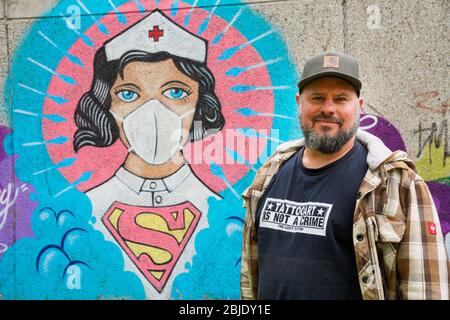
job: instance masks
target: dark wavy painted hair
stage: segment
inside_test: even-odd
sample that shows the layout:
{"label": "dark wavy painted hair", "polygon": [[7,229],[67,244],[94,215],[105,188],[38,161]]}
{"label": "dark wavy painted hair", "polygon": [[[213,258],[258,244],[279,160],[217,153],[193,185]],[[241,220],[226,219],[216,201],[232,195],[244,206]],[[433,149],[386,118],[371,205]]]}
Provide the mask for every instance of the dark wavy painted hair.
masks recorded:
{"label": "dark wavy painted hair", "polygon": [[215,94],[215,79],[212,73],[205,64],[172,55],[166,52],[161,52],[154,54],[138,51],[127,52],[120,60],[107,61],[104,46],[96,54],[94,60],[94,76],[91,89],[83,95],[78,103],[74,118],[78,129],[74,135],[73,147],[76,152],[86,146],[107,147],[115,143],[119,136],[119,129],[113,116],[109,111],[112,98],[110,94],[110,90],[119,74],[122,78],[124,69],[128,63],[137,61],[142,62],[157,62],[172,59],[177,68],[183,73],[199,83],[199,98],[194,115],[193,123],[190,130],[190,141],[196,141],[221,130],[225,124],[225,120],[221,112],[220,102]]}

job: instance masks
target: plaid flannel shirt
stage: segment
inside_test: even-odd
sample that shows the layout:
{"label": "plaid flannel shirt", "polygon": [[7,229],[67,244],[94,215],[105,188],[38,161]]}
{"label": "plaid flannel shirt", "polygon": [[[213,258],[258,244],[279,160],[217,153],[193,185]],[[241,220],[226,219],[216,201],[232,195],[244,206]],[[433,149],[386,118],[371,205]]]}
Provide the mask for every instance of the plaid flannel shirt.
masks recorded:
{"label": "plaid flannel shirt", "polygon": [[[367,300],[372,299],[434,299],[449,300],[449,263],[444,243],[444,239],[436,209],[426,183],[417,173],[414,165],[403,151],[391,152],[380,139],[366,132],[358,130],[356,138],[368,148],[367,162],[369,167],[360,187],[355,207],[353,222],[353,239],[358,276],[363,299]],[[259,170],[252,184],[243,194],[246,216],[243,235],[241,281],[241,299],[257,299],[258,285],[258,253],[257,232],[254,226],[257,204],[264,191],[282,164],[297,152],[305,144],[303,139],[288,142],[279,146],[277,150]]]}

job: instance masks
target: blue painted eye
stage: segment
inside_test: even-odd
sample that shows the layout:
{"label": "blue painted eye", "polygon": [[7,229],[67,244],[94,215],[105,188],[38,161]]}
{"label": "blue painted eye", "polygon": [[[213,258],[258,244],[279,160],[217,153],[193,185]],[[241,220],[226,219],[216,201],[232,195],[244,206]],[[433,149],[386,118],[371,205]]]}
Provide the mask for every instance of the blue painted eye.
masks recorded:
{"label": "blue painted eye", "polygon": [[167,90],[162,94],[165,96],[170,99],[178,100],[184,98],[188,96],[188,93],[184,90],[180,88],[172,88]]}
{"label": "blue painted eye", "polygon": [[119,92],[118,91],[117,95],[122,101],[127,102],[132,102],[138,99],[139,97],[139,96],[136,92],[129,90],[123,90]]}

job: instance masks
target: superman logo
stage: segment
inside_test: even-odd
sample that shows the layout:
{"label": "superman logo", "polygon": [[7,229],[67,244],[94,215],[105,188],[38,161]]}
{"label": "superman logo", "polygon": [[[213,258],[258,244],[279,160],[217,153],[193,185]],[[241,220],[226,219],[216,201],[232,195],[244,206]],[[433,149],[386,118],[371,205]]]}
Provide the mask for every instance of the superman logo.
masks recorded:
{"label": "superman logo", "polygon": [[116,201],[104,216],[102,222],[149,282],[161,293],[173,269],[184,250],[196,227],[202,213],[188,201],[178,205],[165,207],[143,207],[127,205]]}

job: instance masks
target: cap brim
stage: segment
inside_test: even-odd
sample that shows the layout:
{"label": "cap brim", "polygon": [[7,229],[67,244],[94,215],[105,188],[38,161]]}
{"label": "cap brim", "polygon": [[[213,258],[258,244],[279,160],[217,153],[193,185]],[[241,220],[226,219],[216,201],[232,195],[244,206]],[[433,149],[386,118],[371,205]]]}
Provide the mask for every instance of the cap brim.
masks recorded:
{"label": "cap brim", "polygon": [[306,86],[311,83],[311,82],[320,78],[329,76],[330,77],[336,77],[344,80],[350,83],[356,90],[359,93],[361,89],[362,85],[361,81],[357,79],[352,76],[342,73],[333,71],[325,71],[327,72],[318,73],[301,80],[298,84],[298,87],[300,91]]}

